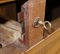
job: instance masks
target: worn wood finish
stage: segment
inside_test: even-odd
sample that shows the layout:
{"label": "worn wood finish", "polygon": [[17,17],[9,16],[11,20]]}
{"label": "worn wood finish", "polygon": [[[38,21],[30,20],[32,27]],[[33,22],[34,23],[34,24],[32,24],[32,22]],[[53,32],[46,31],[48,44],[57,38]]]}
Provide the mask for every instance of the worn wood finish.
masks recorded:
{"label": "worn wood finish", "polygon": [[39,42],[35,45],[33,46],[24,53],[27,54],[59,54],[60,52],[60,29],[59,29],[53,33],[46,38]]}
{"label": "worn wood finish", "polygon": [[[34,45],[36,43],[42,39],[43,39],[43,27],[35,28],[33,27],[34,19],[35,21],[36,17],[40,17],[41,20],[44,21],[45,11],[45,6],[46,0],[31,0],[27,1],[23,6],[22,4],[21,12],[25,13],[23,14],[24,18],[21,16],[23,20],[24,19],[23,23],[24,21],[25,34],[24,41],[25,45],[30,46]],[[21,18],[20,20],[22,21]]]}

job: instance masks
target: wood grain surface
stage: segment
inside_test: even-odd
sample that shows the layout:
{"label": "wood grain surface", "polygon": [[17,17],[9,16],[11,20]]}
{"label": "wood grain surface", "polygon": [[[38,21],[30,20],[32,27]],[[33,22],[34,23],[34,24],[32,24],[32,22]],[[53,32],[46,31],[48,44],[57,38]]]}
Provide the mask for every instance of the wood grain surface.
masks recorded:
{"label": "wood grain surface", "polygon": [[45,6],[46,0],[30,0],[26,2],[20,7],[22,7],[21,10],[20,14],[23,13],[23,18],[21,15],[20,19],[21,18],[20,20],[24,22],[25,33],[24,44],[28,46],[32,46],[33,45],[42,39],[43,39],[43,29],[44,31],[43,27],[35,28],[34,28],[33,24],[35,19],[37,18],[35,17],[40,17],[40,20],[44,21],[45,13]]}
{"label": "wood grain surface", "polygon": [[50,35],[46,38],[43,40],[39,42],[35,45],[26,51],[25,54],[59,54],[60,52],[60,29],[57,30]]}

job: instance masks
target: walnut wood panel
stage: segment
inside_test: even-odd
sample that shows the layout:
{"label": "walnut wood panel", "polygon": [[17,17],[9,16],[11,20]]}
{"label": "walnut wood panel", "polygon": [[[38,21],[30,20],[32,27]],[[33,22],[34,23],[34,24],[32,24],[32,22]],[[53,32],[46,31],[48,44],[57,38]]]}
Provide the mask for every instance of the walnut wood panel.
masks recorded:
{"label": "walnut wood panel", "polygon": [[[40,17],[41,20],[44,21],[45,13],[45,6],[46,0],[31,0],[27,1],[26,4],[25,2],[23,6],[22,4],[22,7],[21,12],[24,12],[23,16],[24,16],[24,20],[25,30],[25,36],[24,43],[29,46],[32,46],[33,45],[42,39],[43,39],[43,27],[35,28],[33,27],[34,19],[35,21],[36,17]],[[23,19],[23,17],[21,18]],[[21,19],[20,18],[20,20],[21,20]]]}
{"label": "walnut wood panel", "polygon": [[60,52],[60,29],[57,30],[50,35],[46,38],[35,45],[33,46],[24,53],[27,54],[59,54]]}

